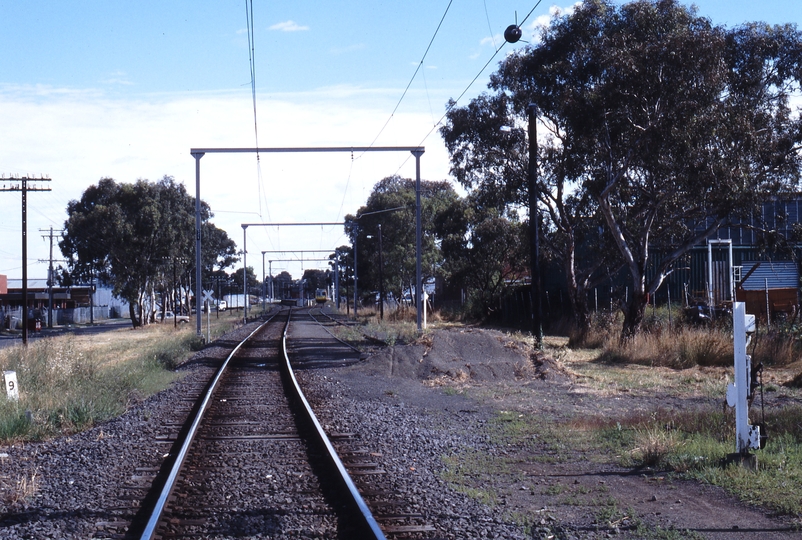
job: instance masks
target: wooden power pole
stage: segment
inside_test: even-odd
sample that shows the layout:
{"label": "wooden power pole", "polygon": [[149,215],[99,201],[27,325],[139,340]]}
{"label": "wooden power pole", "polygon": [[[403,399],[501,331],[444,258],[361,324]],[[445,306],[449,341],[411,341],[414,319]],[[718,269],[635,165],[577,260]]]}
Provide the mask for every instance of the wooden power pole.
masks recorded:
{"label": "wooden power pole", "polygon": [[[27,252],[27,192],[32,191],[51,191],[51,188],[35,184],[39,182],[51,182],[50,178],[41,176],[37,178],[25,176],[11,176],[7,178],[3,175],[0,179],[3,183],[0,192],[17,191],[21,192],[22,218],[22,288],[23,344],[27,346],[28,336],[28,322],[27,318],[28,300]],[[34,182],[34,185],[28,185],[28,182]]]}

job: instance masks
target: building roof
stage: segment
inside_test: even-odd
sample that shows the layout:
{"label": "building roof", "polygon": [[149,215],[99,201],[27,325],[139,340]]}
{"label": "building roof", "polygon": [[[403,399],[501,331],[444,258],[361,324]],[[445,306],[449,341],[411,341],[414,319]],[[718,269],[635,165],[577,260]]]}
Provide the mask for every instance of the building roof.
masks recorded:
{"label": "building roof", "polygon": [[[799,277],[799,269],[797,263],[793,261],[772,261],[750,262],[744,261],[742,264],[742,276],[749,276],[745,280],[741,282],[740,287],[745,290],[756,290],[790,288],[799,288],[800,284]],[[754,268],[757,263],[757,268]]]}

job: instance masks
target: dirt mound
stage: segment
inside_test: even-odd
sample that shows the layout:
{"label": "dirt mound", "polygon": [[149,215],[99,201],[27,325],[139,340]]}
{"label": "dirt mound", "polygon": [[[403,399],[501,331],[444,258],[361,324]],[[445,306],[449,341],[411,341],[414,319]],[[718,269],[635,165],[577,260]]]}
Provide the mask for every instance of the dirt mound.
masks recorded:
{"label": "dirt mound", "polygon": [[424,381],[430,384],[466,384],[497,381],[510,381],[536,378],[545,379],[563,375],[563,370],[554,360],[534,352],[530,346],[501,332],[485,329],[467,328],[463,329],[439,329],[423,337],[417,344],[388,347],[367,358],[358,369],[386,376],[408,378]]}

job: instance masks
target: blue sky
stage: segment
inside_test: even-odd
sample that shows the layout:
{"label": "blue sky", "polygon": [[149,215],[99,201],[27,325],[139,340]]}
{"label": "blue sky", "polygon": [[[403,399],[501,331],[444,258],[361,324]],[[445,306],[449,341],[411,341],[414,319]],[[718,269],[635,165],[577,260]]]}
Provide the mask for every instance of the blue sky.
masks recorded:
{"label": "blue sky", "polygon": [[[194,193],[194,161],[188,153],[191,147],[252,147],[255,143],[245,0],[103,1],[88,0],[31,2],[0,0],[0,126],[0,174],[49,174],[53,192],[29,194],[29,277],[45,277],[48,247],[38,230],[63,226],[66,205],[103,176],[126,182],[172,175]],[[309,2],[305,0],[265,2],[254,0],[253,12],[259,146],[361,146],[375,141],[379,145],[427,146],[421,164],[424,179],[448,179],[447,155],[435,129],[448,101],[468,89],[461,105],[482,91],[503,52],[523,45],[507,45],[473,85],[469,85],[503,41],[503,28],[524,18],[536,4],[504,0],[453,0],[421,69],[394,115],[394,110],[450,3],[446,0]],[[375,182],[391,174],[414,177],[414,161],[405,153],[363,155],[262,155],[258,163],[253,155],[208,155],[201,160],[202,196],[217,214],[214,221],[243,246],[241,223],[339,221],[362,205]],[[260,274],[262,249],[331,249],[347,242],[340,227],[296,228],[249,228],[248,235],[249,264]],[[739,1],[701,0],[696,3],[700,14],[728,27],[757,19],[773,24],[802,21],[802,3],[790,0]],[[0,193],[0,272],[14,278],[21,277],[20,193]],[[569,8],[571,3],[542,3],[536,7],[524,26],[524,39],[530,39],[535,25],[545,23],[554,7]],[[301,264],[275,264],[274,270],[287,269],[298,278]]]}

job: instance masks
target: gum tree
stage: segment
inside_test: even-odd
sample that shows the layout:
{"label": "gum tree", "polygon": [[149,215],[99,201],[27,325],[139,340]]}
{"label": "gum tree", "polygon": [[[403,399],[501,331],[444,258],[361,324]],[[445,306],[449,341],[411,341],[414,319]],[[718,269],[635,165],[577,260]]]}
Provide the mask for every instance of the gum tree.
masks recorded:
{"label": "gum tree", "polygon": [[[345,232],[353,241],[356,237],[358,290],[363,292],[379,290],[379,278],[378,225],[382,224],[383,244],[382,248],[384,289],[399,300],[406,291],[413,291],[416,273],[415,180],[392,176],[376,183],[365,205],[359,208],[356,215],[345,216]],[[422,273],[424,283],[436,275],[443,262],[436,222],[439,216],[458,200],[458,196],[451,185],[444,181],[421,181],[422,251]]]}
{"label": "gum tree", "polygon": [[576,194],[592,203],[628,273],[632,293],[624,310],[623,338],[638,332],[650,297],[662,284],[676,260],[731,219],[747,214],[766,198],[797,187],[800,163],[799,148],[802,132],[798,111],[791,109],[791,97],[798,93],[802,63],[802,41],[796,27],[750,24],[732,29],[720,28],[674,0],[640,1],[620,6],[604,0],[585,0],[571,15],[559,17],[542,33],[540,42],[507,58],[491,79],[491,88],[510,97],[519,115],[530,102],[536,104],[543,118],[557,125],[559,143],[571,162],[566,171]]}
{"label": "gum tree", "polygon": [[[581,335],[590,327],[590,310],[588,304],[588,291],[609,277],[610,267],[616,267],[615,250],[610,248],[608,235],[599,234],[600,223],[595,202],[581,187],[566,132],[560,118],[542,115],[539,121],[544,135],[538,145],[538,199],[543,220],[539,224],[544,251],[562,266],[575,324]],[[452,175],[466,188],[471,190],[469,198],[473,216],[516,216],[517,209],[528,206],[528,151],[526,102],[523,107],[507,93],[502,91],[494,95],[482,94],[464,107],[451,108],[441,132],[450,155]],[[506,262],[506,269],[519,268],[521,254],[515,249],[495,260],[496,265]],[[577,249],[582,249],[584,257],[577,257]],[[528,242],[520,249],[527,249]]]}
{"label": "gum tree", "polygon": [[[86,189],[80,200],[69,201],[62,240],[59,245],[68,262],[68,266],[72,279],[99,279],[112,285],[114,295],[129,302],[129,313],[134,327],[148,323],[155,304],[155,292],[159,283],[174,273],[173,264],[182,264],[185,271],[194,257],[194,198],[187,193],[183,185],[176,183],[172,177],[166,176],[157,182],[142,180],[132,183],[119,183],[110,178],[105,178]],[[213,240],[203,258],[204,264],[212,267],[233,264],[236,247],[226,234],[209,223],[211,212],[205,202],[202,206],[203,231]]]}

